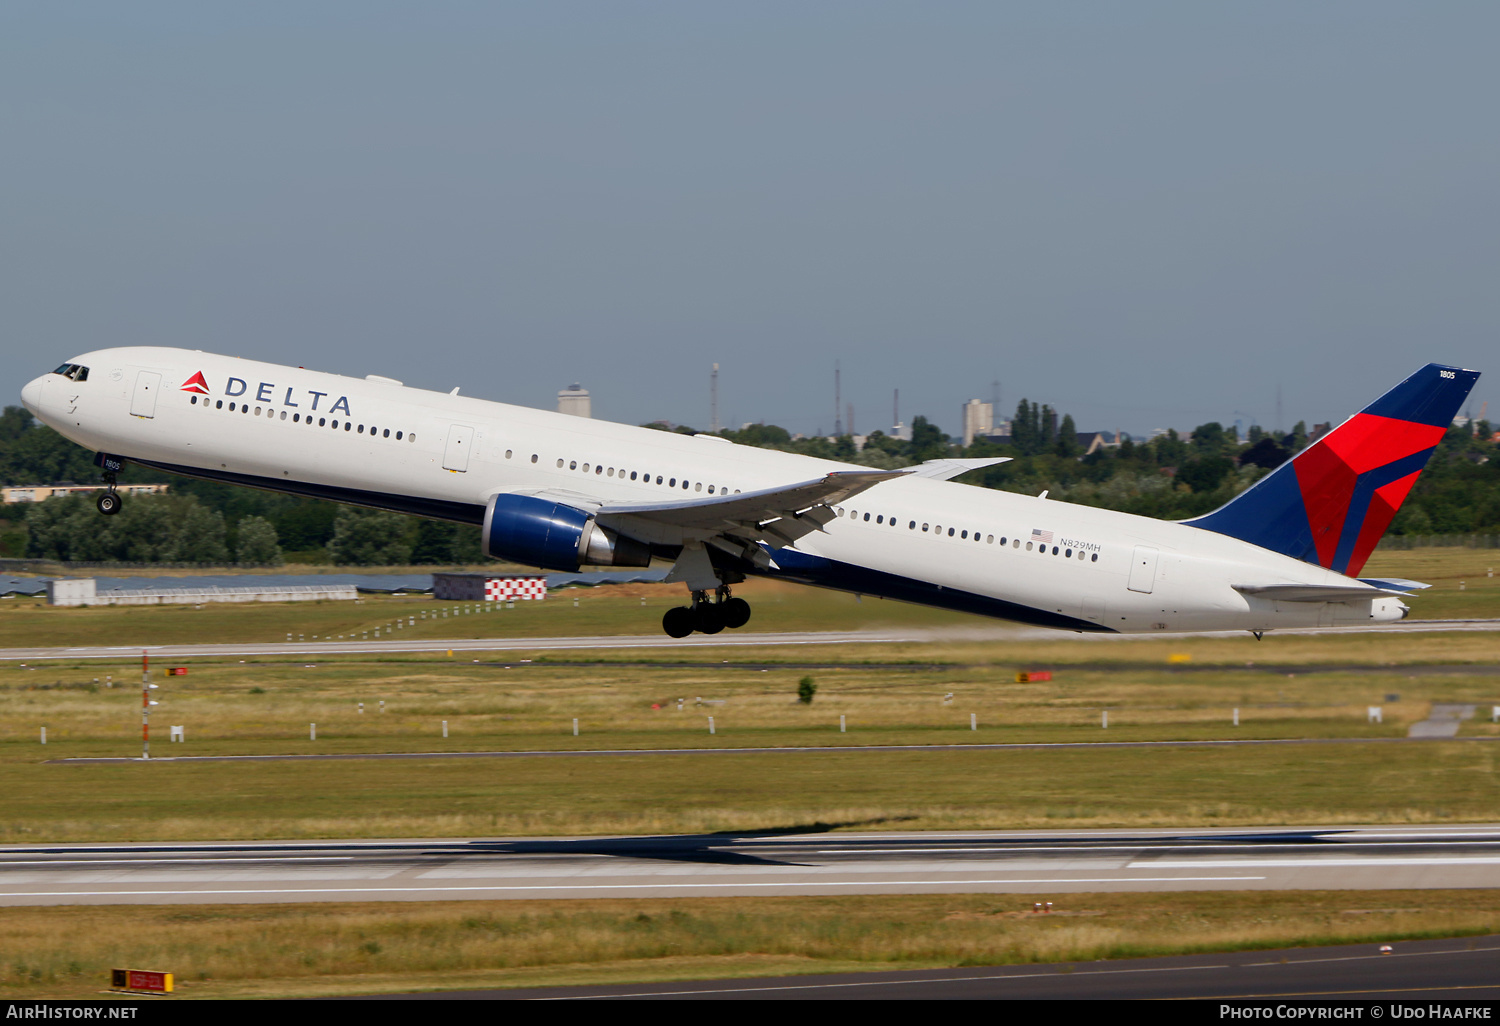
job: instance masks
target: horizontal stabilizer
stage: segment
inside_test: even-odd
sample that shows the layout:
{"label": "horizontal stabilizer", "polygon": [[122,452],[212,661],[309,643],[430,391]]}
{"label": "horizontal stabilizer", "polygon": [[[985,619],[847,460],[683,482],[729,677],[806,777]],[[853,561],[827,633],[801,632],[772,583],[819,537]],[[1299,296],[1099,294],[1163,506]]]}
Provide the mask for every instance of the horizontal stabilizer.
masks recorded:
{"label": "horizontal stabilizer", "polygon": [[1361,582],[1383,590],[1401,593],[1405,593],[1430,588],[1430,584],[1404,579],[1388,579],[1358,578]]}
{"label": "horizontal stabilizer", "polygon": [[910,476],[945,481],[952,479],[970,471],[981,469],[1011,461],[1010,456],[996,458],[944,458],[928,460],[916,468],[905,472]]}
{"label": "horizontal stabilizer", "polygon": [[1338,602],[1368,600],[1376,598],[1399,596],[1400,592],[1373,587],[1358,587],[1351,585],[1328,585],[1280,584],[1262,586],[1234,585],[1235,590],[1247,595],[1277,601],[1304,602]]}

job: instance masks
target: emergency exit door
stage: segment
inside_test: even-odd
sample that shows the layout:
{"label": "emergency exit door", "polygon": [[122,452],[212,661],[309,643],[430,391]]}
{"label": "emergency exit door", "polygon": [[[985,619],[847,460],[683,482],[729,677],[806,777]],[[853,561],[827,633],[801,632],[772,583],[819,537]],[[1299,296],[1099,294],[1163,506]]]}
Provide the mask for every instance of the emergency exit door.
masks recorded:
{"label": "emergency exit door", "polygon": [[474,429],[468,425],[451,425],[445,449],[443,463],[444,469],[456,472],[467,472],[470,450],[473,443]]}

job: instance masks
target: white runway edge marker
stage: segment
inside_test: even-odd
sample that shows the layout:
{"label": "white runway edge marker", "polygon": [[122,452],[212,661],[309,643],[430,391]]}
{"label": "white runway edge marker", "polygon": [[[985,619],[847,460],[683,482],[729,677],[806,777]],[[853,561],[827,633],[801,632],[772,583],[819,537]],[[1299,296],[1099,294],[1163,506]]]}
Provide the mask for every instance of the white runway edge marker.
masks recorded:
{"label": "white runway edge marker", "polygon": [[315,742],[316,738],[316,723],[312,722],[310,725],[310,740]]}

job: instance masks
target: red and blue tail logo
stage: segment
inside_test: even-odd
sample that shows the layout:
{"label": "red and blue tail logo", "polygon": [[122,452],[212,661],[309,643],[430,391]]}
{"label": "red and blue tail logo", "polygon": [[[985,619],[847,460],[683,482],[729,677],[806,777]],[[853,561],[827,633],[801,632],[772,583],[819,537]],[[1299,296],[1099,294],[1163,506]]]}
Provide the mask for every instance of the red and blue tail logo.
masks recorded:
{"label": "red and blue tail logo", "polygon": [[1480,372],[1433,364],[1428,365],[1224,506],[1186,524],[1227,535],[1351,576],[1357,576],[1387,528],[1478,378]]}

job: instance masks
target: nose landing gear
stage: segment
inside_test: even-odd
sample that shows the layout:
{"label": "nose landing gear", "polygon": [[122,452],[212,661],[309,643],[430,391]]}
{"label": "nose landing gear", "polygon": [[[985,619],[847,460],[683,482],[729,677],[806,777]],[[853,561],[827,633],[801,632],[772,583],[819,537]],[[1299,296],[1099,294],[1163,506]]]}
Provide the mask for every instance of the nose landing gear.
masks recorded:
{"label": "nose landing gear", "polygon": [[731,597],[728,586],[722,586],[716,590],[714,601],[710,601],[706,591],[694,591],[693,596],[693,605],[671,608],[664,614],[662,623],[665,633],[674,638],[683,638],[696,631],[708,634],[717,634],[727,628],[733,629],[744,626],[750,620],[751,606],[744,600]]}

